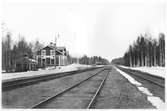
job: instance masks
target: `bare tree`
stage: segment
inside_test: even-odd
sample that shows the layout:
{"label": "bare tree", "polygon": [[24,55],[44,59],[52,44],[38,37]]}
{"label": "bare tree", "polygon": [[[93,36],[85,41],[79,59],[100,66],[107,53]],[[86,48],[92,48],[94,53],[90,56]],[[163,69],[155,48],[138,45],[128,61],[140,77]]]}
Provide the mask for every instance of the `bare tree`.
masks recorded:
{"label": "bare tree", "polygon": [[159,39],[158,43],[157,40],[151,38],[151,34],[140,35],[134,43],[133,45],[130,45],[128,50],[124,55],[125,64],[131,66],[131,67],[136,66],[165,66],[165,35],[162,33],[160,33],[159,35]]}
{"label": "bare tree", "polygon": [[12,45],[11,38],[11,33],[10,32],[6,32],[8,33],[3,37],[2,44],[2,64],[4,65],[1,65],[5,68],[6,72],[9,72],[11,67],[11,43]]}

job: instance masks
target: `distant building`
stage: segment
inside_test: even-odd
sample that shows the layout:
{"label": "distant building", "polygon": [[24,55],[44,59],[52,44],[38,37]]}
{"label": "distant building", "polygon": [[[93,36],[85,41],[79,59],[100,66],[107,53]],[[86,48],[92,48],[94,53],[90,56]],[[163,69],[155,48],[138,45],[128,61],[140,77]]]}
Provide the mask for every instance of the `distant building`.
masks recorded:
{"label": "distant building", "polygon": [[36,60],[38,61],[38,67],[53,66],[61,66],[66,65],[68,64],[67,59],[68,52],[67,51],[65,47],[56,47],[56,45],[52,43],[49,43],[51,44],[38,51],[37,52]]}

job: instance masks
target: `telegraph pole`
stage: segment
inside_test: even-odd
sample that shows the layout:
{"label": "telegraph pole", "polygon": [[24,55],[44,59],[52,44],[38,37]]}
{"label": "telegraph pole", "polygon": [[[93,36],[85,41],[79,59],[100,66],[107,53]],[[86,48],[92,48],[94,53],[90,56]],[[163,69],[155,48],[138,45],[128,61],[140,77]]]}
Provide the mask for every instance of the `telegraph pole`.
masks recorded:
{"label": "telegraph pole", "polygon": [[[55,36],[55,43],[54,47],[55,53],[55,69],[56,67],[56,56],[57,44],[57,36]],[[58,39],[59,37],[59,32],[58,34]]]}
{"label": "telegraph pole", "polygon": [[55,69],[56,67],[56,54],[57,44],[57,40],[55,35],[55,42],[54,46],[55,58],[55,62],[54,60],[55,64]]}

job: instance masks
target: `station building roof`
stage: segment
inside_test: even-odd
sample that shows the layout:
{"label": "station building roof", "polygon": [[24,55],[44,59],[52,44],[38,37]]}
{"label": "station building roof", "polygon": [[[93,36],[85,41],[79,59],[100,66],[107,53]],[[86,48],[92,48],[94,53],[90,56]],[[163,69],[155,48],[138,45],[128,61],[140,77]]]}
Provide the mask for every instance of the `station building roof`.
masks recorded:
{"label": "station building roof", "polygon": [[37,64],[38,62],[36,60],[28,58],[29,57],[23,57],[16,59],[16,62],[15,60],[16,64],[30,64],[28,63]]}

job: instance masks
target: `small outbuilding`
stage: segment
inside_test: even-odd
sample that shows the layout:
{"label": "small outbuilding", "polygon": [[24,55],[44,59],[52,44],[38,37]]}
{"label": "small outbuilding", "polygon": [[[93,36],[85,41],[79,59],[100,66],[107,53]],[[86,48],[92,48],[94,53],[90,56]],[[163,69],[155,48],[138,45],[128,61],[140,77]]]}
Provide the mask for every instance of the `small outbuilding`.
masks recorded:
{"label": "small outbuilding", "polygon": [[37,70],[37,66],[38,62],[36,60],[28,58],[29,57],[24,57],[17,59],[15,62],[15,72],[21,72],[33,70],[33,71]]}

